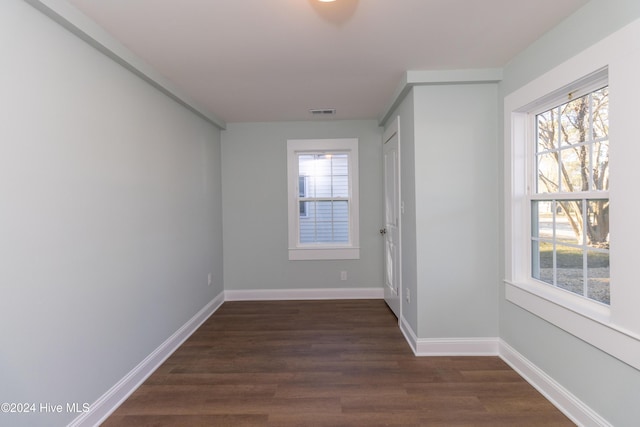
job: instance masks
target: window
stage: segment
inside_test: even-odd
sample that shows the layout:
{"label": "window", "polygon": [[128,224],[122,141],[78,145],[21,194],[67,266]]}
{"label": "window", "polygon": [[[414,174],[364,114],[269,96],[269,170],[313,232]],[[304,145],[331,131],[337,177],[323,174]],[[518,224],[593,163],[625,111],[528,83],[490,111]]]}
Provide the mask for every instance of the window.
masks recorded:
{"label": "window", "polygon": [[359,259],[358,224],[358,160],[357,139],[332,139],[330,140],[292,140],[288,141],[289,244],[289,259],[294,260],[327,259]]}
{"label": "window", "polygon": [[[637,284],[637,243],[640,239],[637,198],[632,196],[640,179],[640,170],[637,166],[640,150],[637,140],[637,100],[640,96],[637,79],[640,68],[640,54],[632,38],[640,35],[640,22],[589,48],[504,97],[505,183],[505,300],[510,302],[640,370],[640,310],[640,288]],[[610,139],[614,146],[609,151]]]}
{"label": "window", "polygon": [[551,108],[529,115],[533,129],[529,143],[532,153],[530,157],[531,170],[535,171],[528,186],[532,190],[530,196],[531,228],[531,276],[537,280],[606,305],[610,304],[609,239],[609,105],[608,87],[604,86],[576,98],[576,90],[564,96],[566,101]]}

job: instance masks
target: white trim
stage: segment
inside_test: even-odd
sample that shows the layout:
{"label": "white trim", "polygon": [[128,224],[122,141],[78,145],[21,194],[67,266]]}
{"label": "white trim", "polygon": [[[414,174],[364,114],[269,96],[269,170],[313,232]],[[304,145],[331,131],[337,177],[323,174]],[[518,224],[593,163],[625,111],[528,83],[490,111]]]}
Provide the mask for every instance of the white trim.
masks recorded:
{"label": "white trim", "polygon": [[23,0],[112,60],[119,64],[148,83],[152,86],[172,99],[216,126],[223,130],[227,127],[225,121],[203,108],[135,54],[110,35],[94,22],[89,19],[76,8],[63,0]]}
{"label": "white trim", "polygon": [[403,316],[399,320],[399,325],[400,329],[404,336],[407,342],[415,355],[417,355],[417,344],[418,340],[417,336],[409,324]]}
{"label": "white trim", "polygon": [[339,299],[384,299],[384,292],[383,288],[318,288],[316,289],[278,289],[256,290],[224,290],[225,301],[251,301],[274,300],[316,300]]}
{"label": "white trim", "polygon": [[293,261],[298,260],[337,260],[360,259],[360,248],[356,247],[342,248],[333,247],[329,248],[289,248],[289,260]]}
{"label": "white trim", "polygon": [[488,337],[463,337],[461,338],[418,338],[417,345],[416,356],[498,356],[498,338]]}
{"label": "white trim", "polygon": [[379,121],[380,126],[384,126],[391,116],[393,112],[402,101],[410,90],[415,86],[463,84],[499,83],[503,78],[503,68],[487,68],[485,69],[465,69],[443,70],[409,70],[405,72],[401,82],[396,89],[389,103]]}
{"label": "white trim", "polygon": [[451,338],[418,338],[406,319],[401,318],[399,322],[400,328],[415,356],[421,357],[428,356],[497,356],[499,353],[499,338],[493,337],[473,337]]}
{"label": "white trim", "polygon": [[538,367],[502,340],[499,340],[499,356],[504,361],[555,406],[576,424],[580,426],[591,427],[606,427],[612,425]]}
{"label": "white trim", "polygon": [[224,302],[224,292],[222,292],[205,306],[180,328],[105,393],[90,405],[89,411],[80,415],[71,422],[67,427],[96,426],[103,422],[110,415],[185,341],[197,330],[199,326],[211,316]]}

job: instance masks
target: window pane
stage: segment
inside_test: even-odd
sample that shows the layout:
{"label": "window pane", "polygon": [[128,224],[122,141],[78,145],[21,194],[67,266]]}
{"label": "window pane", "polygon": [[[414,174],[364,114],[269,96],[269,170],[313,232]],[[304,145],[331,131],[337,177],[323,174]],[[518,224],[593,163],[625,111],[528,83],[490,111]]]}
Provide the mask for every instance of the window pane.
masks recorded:
{"label": "window pane", "polygon": [[607,249],[609,248],[609,199],[601,199],[599,200],[587,200],[587,206],[588,214],[586,219],[587,227],[587,244],[591,247]]}
{"label": "window pane", "polygon": [[609,257],[609,253],[591,251],[587,251],[588,297],[596,301],[606,304],[610,304],[610,290],[609,286],[610,282]]}
{"label": "window pane", "polygon": [[[327,154],[300,154],[298,158],[299,180],[305,179],[303,184],[305,192],[304,196],[300,188],[300,196],[313,198],[348,197],[348,158],[346,154],[339,154],[335,155]],[[334,179],[333,175],[335,170],[341,174]],[[334,186],[337,185],[337,190],[341,195],[334,194]],[[336,167],[333,166],[335,157],[338,157]]]}
{"label": "window pane", "polygon": [[349,243],[349,201],[319,201],[317,202],[307,202],[307,217],[300,217],[300,243]]}
{"label": "window pane", "polygon": [[553,285],[553,244],[546,242],[532,241],[532,276],[537,279],[547,283]]}
{"label": "window pane", "polygon": [[561,137],[562,145],[569,145],[586,141],[588,137],[589,129],[589,96],[586,95],[565,104],[560,107],[561,121]]}
{"label": "window pane", "polygon": [[609,106],[608,86],[592,93],[593,126],[593,139],[604,138],[608,137],[609,129]]}
{"label": "window pane", "polygon": [[542,154],[537,156],[537,166],[538,174],[537,193],[550,193],[559,191],[557,151],[553,153]]}
{"label": "window pane", "polygon": [[348,243],[349,239],[349,206],[347,201],[336,201],[332,203],[333,207],[334,241],[338,243]]}
{"label": "window pane", "polygon": [[588,191],[589,159],[588,146],[583,146],[561,150],[563,182],[563,187],[561,191],[571,192]]}
{"label": "window pane", "polygon": [[332,173],[335,175],[348,175],[348,154],[334,154],[332,157]]}
{"label": "window pane", "polygon": [[348,154],[334,154],[332,157],[332,197],[348,197],[349,193],[348,184]]}
{"label": "window pane", "polygon": [[537,139],[538,141],[537,152],[541,152],[556,148],[557,148],[558,134],[557,107],[553,109],[537,115],[536,117],[537,125]]}
{"label": "window pane", "polygon": [[594,144],[593,151],[593,175],[592,190],[596,191],[601,190],[609,190],[609,140],[603,140]]}
{"label": "window pane", "polygon": [[315,156],[311,154],[299,154],[298,157],[298,167],[299,173],[297,174],[301,177],[308,176],[312,176],[314,173],[314,160]]}
{"label": "window pane", "polygon": [[332,179],[333,180],[332,187],[332,197],[338,197],[345,198],[349,196],[348,179],[348,175],[334,175]]}
{"label": "window pane", "polygon": [[317,222],[316,225],[317,237],[315,243],[333,243],[332,232],[332,222]]}
{"label": "window pane", "polygon": [[299,235],[300,243],[312,243],[316,241],[315,217],[316,207],[316,202],[302,202],[306,204],[306,216],[301,216],[299,223]]}
{"label": "window pane", "polygon": [[583,244],[582,233],[583,224],[582,217],[582,201],[559,200],[557,203],[557,211],[555,224],[556,240],[562,242],[576,244]]}
{"label": "window pane", "polygon": [[317,212],[316,210],[317,221],[332,221],[332,202],[317,202]]}
{"label": "window pane", "polygon": [[330,176],[331,172],[331,155],[320,154],[315,156],[316,159],[314,167],[314,172],[316,176]]}
{"label": "window pane", "polygon": [[540,238],[551,239],[553,238],[553,201],[532,201],[532,236]]}
{"label": "window pane", "polygon": [[314,177],[315,184],[314,188],[315,192],[312,197],[325,198],[331,197],[331,175],[318,175]]}
{"label": "window pane", "polygon": [[582,249],[563,245],[556,245],[556,263],[557,267],[556,274],[557,285],[558,287],[580,295],[584,295],[583,260],[583,253]]}
{"label": "window pane", "polygon": [[333,224],[334,228],[333,232],[334,234],[333,238],[335,243],[343,243],[345,244],[349,242],[349,229],[348,222],[334,222]]}
{"label": "window pane", "polygon": [[333,209],[333,221],[348,222],[349,213],[348,206],[348,201],[332,201]]}

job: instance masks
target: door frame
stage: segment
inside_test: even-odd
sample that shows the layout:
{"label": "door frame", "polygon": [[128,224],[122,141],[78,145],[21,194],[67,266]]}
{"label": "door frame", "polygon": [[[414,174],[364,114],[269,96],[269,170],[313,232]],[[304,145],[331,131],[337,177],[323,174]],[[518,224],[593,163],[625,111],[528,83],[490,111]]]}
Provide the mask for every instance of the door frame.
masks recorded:
{"label": "door frame", "polygon": [[[385,144],[391,140],[394,136],[397,138],[397,155],[395,171],[396,175],[395,179],[397,184],[397,198],[395,202],[398,208],[397,227],[397,265],[394,266],[397,273],[397,285],[398,311],[397,315],[399,324],[402,318],[403,300],[402,271],[402,247],[401,243],[402,237],[402,220],[403,210],[401,192],[401,162],[400,117],[396,116],[394,120],[389,123],[383,134],[382,143],[383,157],[383,210],[383,229],[386,229],[386,198],[385,191],[386,185],[385,156],[384,157]],[[386,268],[386,260],[383,260],[383,284],[385,292],[385,299],[386,301],[387,290],[386,277],[387,273]],[[383,256],[386,258],[386,235],[383,235]]]}

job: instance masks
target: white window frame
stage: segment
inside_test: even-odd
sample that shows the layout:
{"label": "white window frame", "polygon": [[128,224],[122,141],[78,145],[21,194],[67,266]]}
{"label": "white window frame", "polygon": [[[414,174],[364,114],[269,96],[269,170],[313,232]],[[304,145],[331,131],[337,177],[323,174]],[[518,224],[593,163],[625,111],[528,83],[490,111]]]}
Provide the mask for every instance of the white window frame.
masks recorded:
{"label": "white window frame", "polygon": [[[640,39],[640,21],[636,21],[518,89],[504,97],[505,157],[505,299],[602,350],[635,368],[640,370],[640,315],[637,308],[640,303],[636,254],[640,233],[637,217],[638,201],[634,196],[640,176],[637,165],[640,153],[637,143],[637,101],[640,97],[637,80],[640,70],[640,50],[634,40]],[[608,76],[610,110],[611,114],[609,133],[611,144],[610,157],[610,182],[611,278],[611,301],[609,307],[537,281],[531,277],[531,225],[529,185],[534,174],[529,141],[533,140],[530,114],[560,95],[581,88],[588,89],[589,84],[598,85],[602,76]]]}
{"label": "white window frame", "polygon": [[[288,208],[288,246],[289,260],[335,260],[360,259],[359,234],[359,195],[358,172],[358,138],[342,138],[340,139],[296,139],[287,141]],[[347,153],[349,161],[349,242],[345,244],[323,243],[301,244],[299,234],[300,224],[298,155],[305,153]]]}
{"label": "white window frame", "polygon": [[[610,200],[609,191],[596,191],[591,189],[587,191],[566,192],[561,188],[556,193],[549,193],[542,191],[536,191],[538,176],[535,159],[537,154],[536,116],[540,114],[567,102],[571,93],[571,99],[576,99],[600,89],[608,85],[608,69],[604,68],[583,78],[560,90],[546,96],[522,109],[523,117],[528,121],[526,130],[526,153],[528,160],[526,167],[527,172],[526,191],[530,237],[529,244],[523,252],[528,256],[530,277],[534,277],[531,267],[532,256],[531,243],[534,238],[531,235],[532,225],[531,221],[532,217],[531,207],[533,201],[551,201],[553,205],[553,210],[556,210],[555,200],[572,200],[583,203],[587,200],[604,199]],[[607,316],[609,311],[600,307],[601,303],[588,299],[589,304],[583,304],[574,299],[574,293],[567,296],[571,304],[576,303],[583,309],[587,309],[592,312]],[[584,250],[591,249],[583,242],[579,245]],[[559,244],[565,244],[553,237],[552,240]],[[558,272],[554,269],[554,278]],[[562,180],[559,180],[560,187],[562,187]],[[585,205],[582,209],[587,212]],[[555,286],[550,283],[546,286]],[[583,267],[586,268],[586,261]],[[523,128],[520,132],[525,132]],[[589,139],[588,143],[593,143]]]}

